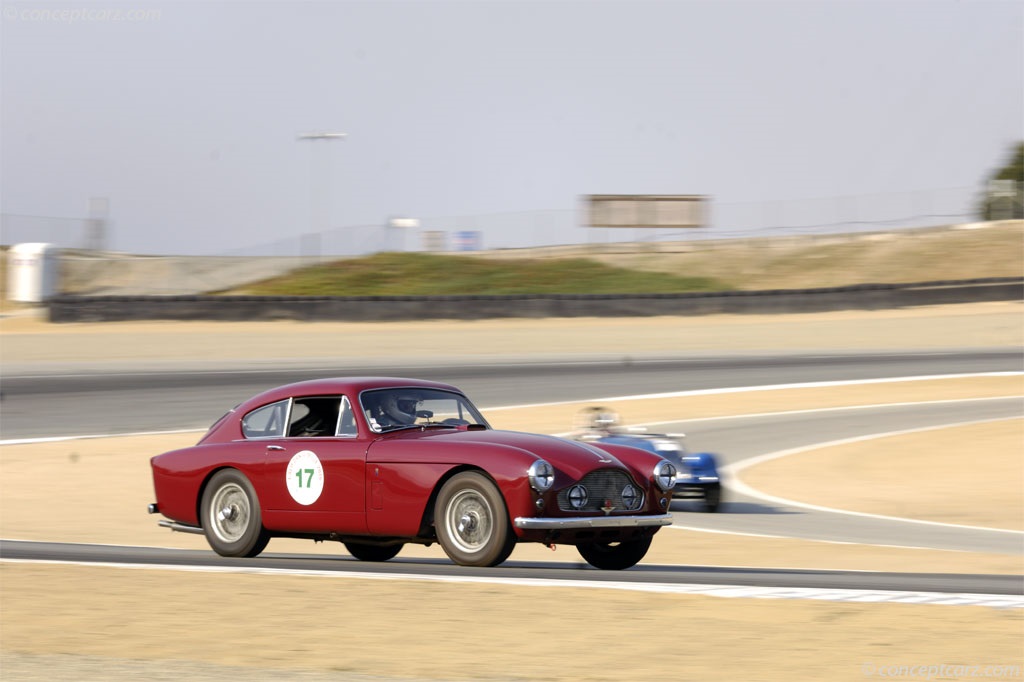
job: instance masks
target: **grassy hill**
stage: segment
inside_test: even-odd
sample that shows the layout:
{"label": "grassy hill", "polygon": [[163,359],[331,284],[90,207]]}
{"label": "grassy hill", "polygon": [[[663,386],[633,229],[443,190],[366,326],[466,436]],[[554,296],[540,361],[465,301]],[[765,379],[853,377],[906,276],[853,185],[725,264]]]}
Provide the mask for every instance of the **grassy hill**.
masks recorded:
{"label": "grassy hill", "polygon": [[[287,271],[302,261],[299,257],[249,258],[162,256],[135,257],[122,254],[65,257],[62,261],[62,291],[79,294],[144,295],[179,293],[334,296],[559,293],[665,293],[718,290],[796,289],[870,283],[887,283],[1024,276],[1024,220],[985,224],[983,229],[934,228],[859,235],[831,235],[725,240],[694,240],[674,242],[596,244],[487,251],[462,254],[392,253],[329,262]],[[0,301],[6,309],[20,305],[6,302],[6,248],[0,246]],[[287,274],[257,281],[251,278],[283,272]]]}
{"label": "grassy hill", "polygon": [[340,260],[295,270],[287,274],[218,293],[226,294],[331,296],[562,293],[666,293],[721,290],[787,289],[838,286],[863,283],[889,283],[1024,275],[1024,221],[1011,221],[978,229],[937,229],[875,234],[670,243],[585,245],[447,255],[420,253],[385,253],[363,258]]}
{"label": "grassy hill", "polygon": [[715,278],[682,276],[622,268],[583,258],[493,260],[475,257],[414,253],[383,253],[359,259],[343,260],[296,270],[281,276],[248,285],[229,293],[259,295],[349,296],[371,295],[392,296],[565,293],[570,294],[593,293],[602,294],[680,292],[730,289],[730,283]]}

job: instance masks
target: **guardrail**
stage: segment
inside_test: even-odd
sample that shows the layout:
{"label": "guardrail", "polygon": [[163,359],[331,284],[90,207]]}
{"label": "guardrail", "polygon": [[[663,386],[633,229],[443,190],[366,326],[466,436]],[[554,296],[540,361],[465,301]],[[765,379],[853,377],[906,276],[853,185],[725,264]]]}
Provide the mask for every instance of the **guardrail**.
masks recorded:
{"label": "guardrail", "polygon": [[233,296],[58,296],[48,302],[49,321],[58,323],[147,320],[199,320],[222,321],[284,320],[317,321],[398,321],[402,320],[573,317],[687,316],[723,313],[756,314],[833,311],[855,309],[884,309],[968,302],[1024,300],[1024,278],[986,278],[980,279],[899,284],[866,284],[844,287],[792,290],[706,292],[670,294],[584,295],[419,296],[299,297]]}

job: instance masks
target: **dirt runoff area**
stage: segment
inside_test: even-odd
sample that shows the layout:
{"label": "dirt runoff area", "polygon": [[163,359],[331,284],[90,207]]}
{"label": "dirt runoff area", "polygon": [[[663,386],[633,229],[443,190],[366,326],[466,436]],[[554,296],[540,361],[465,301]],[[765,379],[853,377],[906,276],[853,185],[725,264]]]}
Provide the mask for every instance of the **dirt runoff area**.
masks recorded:
{"label": "dirt runoff area", "polygon": [[[866,679],[889,676],[971,679],[971,670],[989,670],[988,678],[1019,678],[1024,660],[1024,617],[1019,610],[922,605],[732,599],[581,588],[188,572],[2,562],[0,571],[0,679],[133,679],[484,680],[614,680],[672,676],[687,679]],[[1023,485],[1021,419],[878,439],[861,468],[845,468],[842,479],[829,474],[864,453],[842,447],[762,464],[743,473],[743,481],[784,497],[807,500],[807,492],[784,487],[795,471],[826,483],[828,506],[1020,530]],[[195,433],[0,446],[0,534],[6,538],[205,548],[203,537],[168,533],[144,512],[152,494],[147,457],[195,441]],[[979,573],[1024,573],[1022,557],[718,535],[668,528],[660,532],[645,563]],[[1021,346],[1021,305],[983,308],[943,307],[938,322],[925,315],[867,314],[833,320],[845,333],[808,319],[772,320],[765,337],[752,337],[751,320],[713,320],[699,351],[743,350],[786,335],[821,348],[913,348],[954,320],[964,346]],[[986,377],[750,393],[725,397],[679,398],[671,405],[639,400],[612,405],[632,423],[694,417],[886,402],[1022,395],[1021,377]],[[0,321],[5,365],[13,337],[31,335],[33,347],[16,345],[18,363],[96,360],[104,354],[90,343],[119,345],[118,334],[97,325],[52,330],[35,320],[16,332]],[[556,411],[521,408],[488,414],[497,427],[563,432],[578,405],[559,405]],[[135,358],[143,361],[165,335],[180,343],[159,358],[174,360],[183,346],[205,342],[154,324],[154,331],[123,327],[132,344],[147,341]],[[962,467],[968,450],[985,502],[948,495],[944,486]],[[576,567],[581,561],[572,549],[521,546],[510,561],[549,561]],[[610,321],[582,321],[577,331],[551,330],[595,352],[620,352],[615,343],[585,343]],[[893,496],[864,494],[893,466],[917,484]],[[275,539],[267,551],[345,555],[342,547]],[[748,334],[748,346],[708,344],[736,325],[735,338]],[[444,557],[439,547],[406,549],[399,557]],[[499,346],[509,355],[524,353],[530,325],[513,324],[524,335],[519,345]],[[427,346],[443,356],[442,330],[426,328]],[[360,328],[345,337],[370,344],[383,330]],[[205,333],[223,344],[230,331],[212,324]],[[469,329],[457,325],[447,344],[462,344]],[[931,331],[899,336],[916,319]],[[665,322],[681,335],[691,320]],[[847,337],[860,327],[871,342]],[[635,352],[662,351],[640,342]],[[824,343],[833,334],[839,346]]]}

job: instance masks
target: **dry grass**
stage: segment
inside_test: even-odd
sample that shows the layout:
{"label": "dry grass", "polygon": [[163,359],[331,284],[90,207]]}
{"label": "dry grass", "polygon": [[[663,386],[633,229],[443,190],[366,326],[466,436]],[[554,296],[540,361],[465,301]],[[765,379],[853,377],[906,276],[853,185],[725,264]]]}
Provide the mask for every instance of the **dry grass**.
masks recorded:
{"label": "dry grass", "polygon": [[725,280],[744,290],[785,289],[839,286],[864,283],[892,283],[996,277],[1016,277],[1024,274],[1024,221],[1007,221],[984,229],[964,230],[946,229],[852,236],[831,236],[746,240],[731,242],[695,242],[679,245],[673,250],[653,250],[646,252],[593,254],[592,258],[621,267]]}
{"label": "dry grass", "polygon": [[[551,265],[553,260],[583,259],[636,272],[617,273],[618,280],[604,281],[602,291],[623,287],[623,278],[640,280],[651,273],[667,274],[691,280],[691,290],[702,290],[712,286],[742,290],[791,289],[837,286],[865,283],[892,283],[1002,276],[1013,277],[1024,275],[1024,220],[983,223],[984,229],[934,228],[859,235],[807,236],[733,240],[584,245],[460,253],[463,257],[514,262],[533,261],[533,268]],[[129,269],[108,267],[100,260],[92,267],[65,276],[64,290],[77,292],[100,291],[107,293],[177,291],[176,287],[195,285],[195,291],[250,292],[249,286],[237,282],[254,282],[269,259],[252,259],[242,271],[250,274],[223,281],[206,272],[160,259],[160,270],[151,265]],[[451,266],[443,266],[431,273],[418,273],[414,279],[397,275],[398,282],[451,280]],[[461,282],[462,289],[481,294],[493,293],[493,278],[478,277],[476,281]],[[373,277],[362,277],[358,291],[340,291],[362,295],[391,294],[395,291],[366,289]],[[520,274],[505,272],[504,277],[520,284],[538,279],[534,271],[523,270]],[[0,300],[6,300],[6,256],[0,259]],[[321,284],[303,281],[304,290],[280,293],[323,293]],[[555,274],[555,284],[579,278]],[[596,284],[582,284],[585,291],[597,291]],[[665,279],[665,290],[679,290],[678,282],[671,288]]]}
{"label": "dry grass", "polygon": [[[832,235],[733,240],[586,245],[461,253],[459,260],[471,265],[444,265],[426,274],[420,261],[406,273],[395,273],[396,281],[408,288],[415,282],[450,281],[454,269],[460,272],[459,292],[468,291],[481,294],[506,293],[506,289],[496,289],[490,278],[471,276],[473,258],[503,261],[502,276],[521,283],[539,280],[532,271],[546,263],[563,274],[542,291],[559,293],[651,291],[644,274],[657,273],[690,281],[685,287],[667,278],[658,292],[718,289],[749,290],[816,288],[871,283],[894,283],[1020,276],[1024,273],[1024,220],[985,224],[983,229],[939,228],[856,235]],[[242,287],[224,293],[335,294],[325,277],[323,283],[310,282],[308,276],[295,283],[296,291],[281,290],[280,284],[271,292]],[[574,270],[589,261],[616,268],[614,278],[605,274],[600,282],[588,282]],[[367,288],[373,277],[362,277],[358,295],[388,295],[396,293],[391,287]],[[345,261],[348,270],[368,259]],[[421,293],[411,287],[406,294]]]}

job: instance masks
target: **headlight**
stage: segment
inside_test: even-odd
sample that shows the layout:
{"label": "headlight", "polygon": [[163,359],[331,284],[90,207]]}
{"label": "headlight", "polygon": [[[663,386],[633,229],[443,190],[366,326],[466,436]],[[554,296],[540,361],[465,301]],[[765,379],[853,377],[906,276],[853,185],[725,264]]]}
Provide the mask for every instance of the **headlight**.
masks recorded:
{"label": "headlight", "polygon": [[676,482],[676,477],[677,473],[674,465],[666,460],[662,460],[655,466],[653,474],[657,486],[663,491],[671,491]]}
{"label": "headlight", "polygon": [[622,490],[621,497],[623,503],[626,509],[631,510],[637,509],[642,498],[634,486],[628,483]]}
{"label": "headlight", "polygon": [[577,484],[568,489],[567,496],[571,506],[575,509],[581,509],[587,504],[588,498],[588,494],[586,489],[583,485]]}
{"label": "headlight", "polygon": [[550,489],[554,482],[554,469],[549,463],[542,459],[538,459],[531,464],[528,470],[528,476],[531,487],[538,492],[543,493]]}

